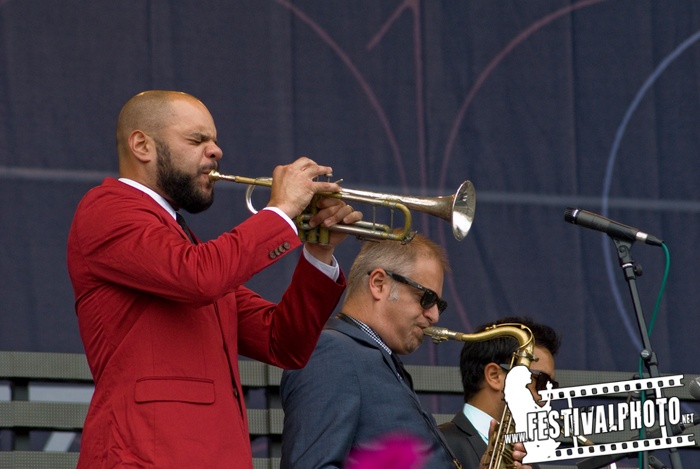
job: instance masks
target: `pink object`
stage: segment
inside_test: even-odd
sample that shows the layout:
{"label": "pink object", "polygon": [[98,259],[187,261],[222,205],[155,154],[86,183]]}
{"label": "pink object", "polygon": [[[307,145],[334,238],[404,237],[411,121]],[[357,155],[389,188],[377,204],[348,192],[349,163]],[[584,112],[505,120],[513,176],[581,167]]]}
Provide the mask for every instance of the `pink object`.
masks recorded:
{"label": "pink object", "polygon": [[392,434],[378,439],[375,443],[353,450],[347,460],[346,469],[422,469],[427,459],[427,444],[421,440],[411,435],[399,434]]}

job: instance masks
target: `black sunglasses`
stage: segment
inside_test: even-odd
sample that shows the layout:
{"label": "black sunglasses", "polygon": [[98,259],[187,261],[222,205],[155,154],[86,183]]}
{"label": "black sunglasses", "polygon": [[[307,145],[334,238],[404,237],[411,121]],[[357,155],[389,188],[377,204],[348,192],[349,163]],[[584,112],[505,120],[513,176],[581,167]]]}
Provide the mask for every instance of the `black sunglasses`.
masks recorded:
{"label": "black sunglasses", "polygon": [[[530,370],[533,379],[535,383],[535,390],[540,391],[547,390],[547,384],[548,382],[552,384],[552,389],[556,389],[559,387],[559,383],[553,379],[545,372],[537,370]],[[510,365],[504,364],[500,364],[500,367],[507,371],[511,369]]]}
{"label": "black sunglasses", "polygon": [[440,298],[437,293],[403,276],[388,270],[384,269],[387,275],[388,275],[393,279],[397,281],[413,287],[422,291],[423,293],[420,299],[420,304],[423,309],[430,309],[436,304],[440,315],[444,312],[448,305],[446,301]]}

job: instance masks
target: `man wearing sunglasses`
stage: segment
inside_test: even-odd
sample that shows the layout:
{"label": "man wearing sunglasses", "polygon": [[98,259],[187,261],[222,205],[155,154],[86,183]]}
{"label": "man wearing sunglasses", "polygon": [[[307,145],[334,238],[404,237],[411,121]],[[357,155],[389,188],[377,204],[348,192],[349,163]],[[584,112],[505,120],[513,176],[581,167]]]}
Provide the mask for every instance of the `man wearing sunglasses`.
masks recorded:
{"label": "man wearing sunglasses", "polygon": [[[509,337],[498,337],[486,341],[464,342],[460,358],[460,368],[464,391],[464,407],[451,421],[443,424],[439,427],[451,448],[464,467],[476,467],[487,447],[490,420],[500,420],[505,407],[503,392],[506,374],[509,370],[512,356],[518,347],[517,340]],[[538,391],[547,389],[548,381],[554,389],[559,386],[555,379],[554,355],[558,352],[560,345],[560,337],[551,327],[537,323],[526,317],[507,317],[492,323],[486,324],[478,328],[475,332],[480,332],[495,324],[513,323],[526,325],[532,331],[535,341],[534,355],[538,360],[532,362],[530,368],[533,380],[528,387],[536,401],[541,401]]]}
{"label": "man wearing sunglasses", "polygon": [[[282,441],[281,469],[323,469],[344,467],[353,450],[369,447],[388,435],[412,437],[421,442],[420,451],[428,457],[423,467],[433,469],[458,467],[431,414],[423,408],[398,357],[415,351],[424,339],[423,328],[434,325],[448,305],[441,297],[444,273],[449,267],[443,248],[418,233],[409,244],[386,241],[365,243],[350,269],[346,298],[339,314],[328,322],[308,363],[303,369],[284,372],[281,383],[282,406],[285,414]],[[519,452],[516,458],[521,461],[525,452]]]}

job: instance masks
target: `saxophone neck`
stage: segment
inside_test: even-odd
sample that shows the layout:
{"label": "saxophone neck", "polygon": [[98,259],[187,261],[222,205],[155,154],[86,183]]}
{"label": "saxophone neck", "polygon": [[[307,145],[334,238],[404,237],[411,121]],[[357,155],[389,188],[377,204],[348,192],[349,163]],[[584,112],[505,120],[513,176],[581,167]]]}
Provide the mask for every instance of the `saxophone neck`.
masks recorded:
{"label": "saxophone neck", "polygon": [[457,332],[441,327],[435,327],[431,326],[423,329],[423,334],[432,338],[433,342],[438,343],[448,340],[453,340],[466,342],[487,340],[499,337],[504,337],[509,336],[514,338],[518,341],[519,345],[518,349],[524,351],[526,356],[531,356],[534,349],[534,340],[531,331],[525,326],[518,324],[501,324],[492,326],[481,332],[470,334]]}
{"label": "saxophone neck", "polygon": [[442,327],[435,327],[431,326],[423,329],[424,335],[431,337],[434,343],[439,343],[448,340],[465,341],[466,334],[461,333],[452,331]]}

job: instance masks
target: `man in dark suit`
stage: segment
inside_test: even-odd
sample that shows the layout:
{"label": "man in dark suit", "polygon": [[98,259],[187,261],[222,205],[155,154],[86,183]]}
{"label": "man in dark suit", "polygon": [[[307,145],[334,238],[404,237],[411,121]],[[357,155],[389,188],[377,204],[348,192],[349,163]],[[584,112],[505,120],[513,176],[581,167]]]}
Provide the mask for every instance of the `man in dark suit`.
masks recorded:
{"label": "man in dark suit", "polygon": [[398,356],[414,352],[424,339],[423,329],[436,323],[448,304],[441,297],[444,272],[449,268],[443,249],[419,233],[409,244],[386,241],[365,243],[349,273],[347,294],[340,314],[329,321],[309,362],[302,370],[284,371],[281,384],[281,397],[285,416],[282,442],[281,469],[318,469],[339,468],[352,459],[354,451],[370,447],[388,435],[412,437],[418,440],[421,453],[426,457],[425,466],[413,466],[434,469],[459,467],[441,435],[431,414],[423,409]]}
{"label": "man in dark suit", "polygon": [[[519,343],[512,337],[499,337],[488,340],[464,342],[460,358],[460,368],[464,391],[464,408],[450,421],[439,426],[450,447],[464,467],[476,467],[487,449],[490,421],[501,419],[505,406],[503,395],[504,384],[508,366]],[[535,341],[534,355],[538,360],[532,362],[530,369],[532,373],[532,383],[528,386],[536,401],[541,400],[537,391],[545,389],[548,381],[555,387],[558,385],[554,379],[555,370],[553,357],[559,349],[560,339],[558,335],[551,327],[536,323],[529,318],[509,317],[480,327],[474,332],[480,332],[494,324],[512,323],[525,325],[532,331]]]}
{"label": "man in dark suit", "polygon": [[[268,302],[243,285],[254,275],[301,245],[292,219],[306,207],[316,192],[339,191],[338,185],[313,180],[331,169],[306,158],[274,169],[270,205],[236,227],[213,240],[201,243],[182,222],[178,209],[196,214],[212,205],[214,187],[208,175],[222,157],[212,116],[199,100],[185,93],[153,90],[136,95],[124,105],[117,123],[117,143],[120,179],[108,178],[84,197],[77,209],[68,240],[68,267],[75,293],[78,323],[96,389],[86,418],[78,468],[148,467],[253,469],[245,406],[238,369],[238,353],[283,368],[303,367],[311,354],[321,330],[343,293],[345,280],[333,257],[333,248],[344,236],[333,232],[329,246],[306,245],[290,285],[278,304]],[[361,217],[343,202],[326,198],[321,201],[313,225],[355,222]]]}

